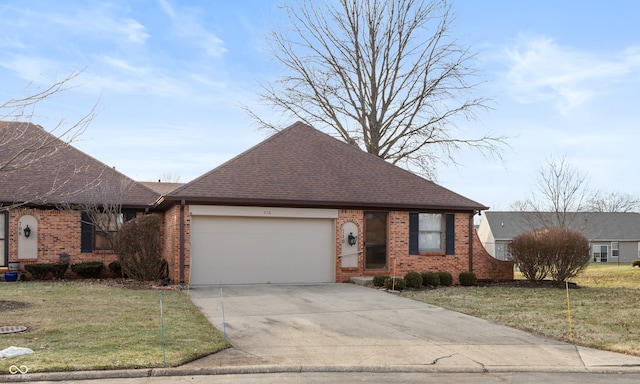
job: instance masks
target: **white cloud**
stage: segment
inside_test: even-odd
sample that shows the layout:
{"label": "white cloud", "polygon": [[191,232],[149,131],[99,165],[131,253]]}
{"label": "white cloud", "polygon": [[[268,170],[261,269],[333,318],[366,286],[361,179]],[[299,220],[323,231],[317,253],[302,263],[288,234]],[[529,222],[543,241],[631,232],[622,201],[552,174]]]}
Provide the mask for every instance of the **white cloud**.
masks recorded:
{"label": "white cloud", "polygon": [[215,34],[209,31],[202,24],[199,19],[199,14],[198,10],[185,8],[176,10],[167,0],[157,0],[164,13],[168,16],[171,21],[171,28],[179,38],[183,40],[188,44],[194,44],[198,46],[209,56],[216,58],[221,58],[228,51],[222,39]]}
{"label": "white cloud", "polygon": [[637,49],[629,49],[610,55],[581,51],[559,45],[553,39],[544,37],[534,37],[532,38],[523,38],[514,46],[505,49],[508,68],[506,77],[510,91],[519,102],[524,104],[550,101],[554,103],[556,110],[565,115],[574,110],[605,94],[610,84],[640,70],[640,54]]}
{"label": "white cloud", "polygon": [[141,24],[135,20],[131,19],[125,19],[113,26],[123,36],[125,36],[127,41],[138,44],[143,44],[149,36],[145,31],[145,27]]}

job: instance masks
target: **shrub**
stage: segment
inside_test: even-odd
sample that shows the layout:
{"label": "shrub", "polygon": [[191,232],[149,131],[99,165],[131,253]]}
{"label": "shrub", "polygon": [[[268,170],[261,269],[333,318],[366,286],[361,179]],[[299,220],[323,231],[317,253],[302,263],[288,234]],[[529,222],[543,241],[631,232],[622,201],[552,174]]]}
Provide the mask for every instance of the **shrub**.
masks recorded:
{"label": "shrub", "polygon": [[632,267],[640,267],[640,260],[634,260],[632,263]]}
{"label": "shrub", "polygon": [[438,273],[436,272],[426,272],[422,274],[423,284],[423,285],[436,287],[440,285],[440,277]]}
{"label": "shrub", "polygon": [[421,286],[423,282],[423,279],[421,274],[417,272],[411,271],[407,273],[406,273],[404,277],[405,283],[406,281],[406,286],[412,288],[417,288]]}
{"label": "shrub", "polygon": [[509,250],[515,263],[527,280],[534,282],[543,280],[550,274],[555,282],[560,283],[579,274],[588,265],[590,257],[588,240],[581,233],[565,228],[548,228],[524,233],[515,237],[509,245]]}
{"label": "shrub", "polygon": [[39,280],[44,279],[51,271],[52,273],[50,264],[28,264],[24,265],[25,270],[31,274],[34,279]]}
{"label": "shrub", "polygon": [[109,263],[108,267],[109,269],[115,276],[120,277],[125,277],[125,276],[122,271],[122,267],[120,263],[118,261],[114,261],[110,263]]}
{"label": "shrub", "polygon": [[529,231],[521,234],[513,238],[511,242],[508,246],[508,251],[515,264],[526,279],[533,282],[537,282],[542,280],[549,274],[549,265],[544,258],[545,250],[544,251],[545,244],[540,237],[540,231]]}
{"label": "shrub", "polygon": [[373,285],[376,287],[383,287],[386,279],[387,279],[391,276],[383,275],[378,275],[373,277]]}
{"label": "shrub", "polygon": [[440,284],[443,286],[449,286],[453,285],[453,277],[451,273],[443,271],[439,271],[441,272],[438,272]]}
{"label": "shrub", "polygon": [[69,265],[68,263],[41,263],[37,264],[25,264],[25,270],[31,274],[34,279],[40,280],[44,279],[51,273],[54,278],[62,279]]}
{"label": "shrub", "polygon": [[150,214],[133,219],[124,224],[118,232],[116,236],[114,249],[117,254],[123,271],[127,276],[140,281],[151,281],[158,280],[168,275],[167,264],[161,257],[161,219],[159,215],[155,214]]}
{"label": "shrub", "polygon": [[65,274],[69,266],[69,262],[61,262],[57,263],[51,263],[50,265],[54,278],[60,279],[64,278],[64,274]]}
{"label": "shrub", "polygon": [[392,277],[394,278],[390,277],[386,279],[385,280],[384,285],[386,289],[393,290],[402,290],[406,288],[406,281],[402,278]]}
{"label": "shrub", "polygon": [[94,262],[84,262],[71,265],[71,270],[75,273],[83,277],[88,278],[94,278],[99,277],[104,267],[104,263],[97,261]]}
{"label": "shrub", "polygon": [[477,280],[476,275],[472,272],[461,272],[459,276],[460,285],[465,286],[474,286],[477,284]]}
{"label": "shrub", "polygon": [[587,267],[590,261],[590,248],[589,241],[579,232],[563,228],[556,228],[547,232],[545,236],[549,244],[550,252],[549,256],[550,260],[550,273],[553,280],[557,283],[561,283],[576,276]]}

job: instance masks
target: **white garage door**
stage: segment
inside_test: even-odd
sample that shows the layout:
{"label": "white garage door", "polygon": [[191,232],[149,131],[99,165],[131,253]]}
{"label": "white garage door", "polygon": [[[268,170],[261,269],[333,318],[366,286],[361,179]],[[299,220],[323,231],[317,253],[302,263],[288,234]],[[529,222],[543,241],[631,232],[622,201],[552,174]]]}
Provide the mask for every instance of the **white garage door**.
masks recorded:
{"label": "white garage door", "polygon": [[[191,209],[191,251],[192,260],[191,285],[274,283],[308,283],[333,282],[335,278],[335,222],[333,210],[306,210],[241,207],[195,207]],[[235,216],[227,216],[231,212]]]}

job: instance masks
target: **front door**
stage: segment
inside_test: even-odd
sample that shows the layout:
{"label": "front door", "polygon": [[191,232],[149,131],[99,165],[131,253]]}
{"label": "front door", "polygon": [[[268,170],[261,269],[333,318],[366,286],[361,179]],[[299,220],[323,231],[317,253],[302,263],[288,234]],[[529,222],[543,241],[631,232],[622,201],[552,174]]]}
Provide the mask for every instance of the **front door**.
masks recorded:
{"label": "front door", "polygon": [[606,245],[595,245],[592,247],[593,251],[593,261],[596,262],[607,262],[608,258],[608,246]]}
{"label": "front door", "polygon": [[387,265],[387,222],[388,212],[366,212],[365,217],[365,269],[385,269]]}

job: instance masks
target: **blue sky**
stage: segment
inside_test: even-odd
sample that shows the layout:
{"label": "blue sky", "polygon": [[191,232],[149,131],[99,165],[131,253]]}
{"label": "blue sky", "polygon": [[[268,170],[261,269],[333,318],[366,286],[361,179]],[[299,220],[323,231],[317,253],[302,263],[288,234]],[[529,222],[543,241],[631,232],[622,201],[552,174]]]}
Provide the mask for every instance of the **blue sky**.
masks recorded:
{"label": "blue sky", "polygon": [[[0,101],[19,97],[62,78],[77,69],[84,69],[71,89],[39,106],[34,121],[48,128],[62,119],[74,121],[98,102],[101,112],[74,146],[137,180],[156,180],[169,173],[186,183],[264,139],[268,133],[257,130],[239,104],[253,107],[262,115],[270,113],[256,104],[256,82],[275,79],[280,69],[265,50],[265,33],[284,17],[271,0],[205,1],[147,0],[111,1],[23,0],[0,2],[0,79]],[[500,211],[509,208],[511,202],[529,197],[535,185],[538,168],[551,156],[565,156],[572,165],[588,175],[591,187],[610,192],[640,193],[637,168],[640,163],[639,134],[640,30],[637,26],[640,3],[635,1],[538,1],[457,0],[453,7],[456,19],[452,33],[478,53],[478,64],[486,80],[476,92],[493,97],[492,110],[479,114],[479,120],[459,123],[462,131],[467,135],[490,133],[512,137],[501,161],[467,150],[460,153],[459,167],[439,167],[437,183]]]}

